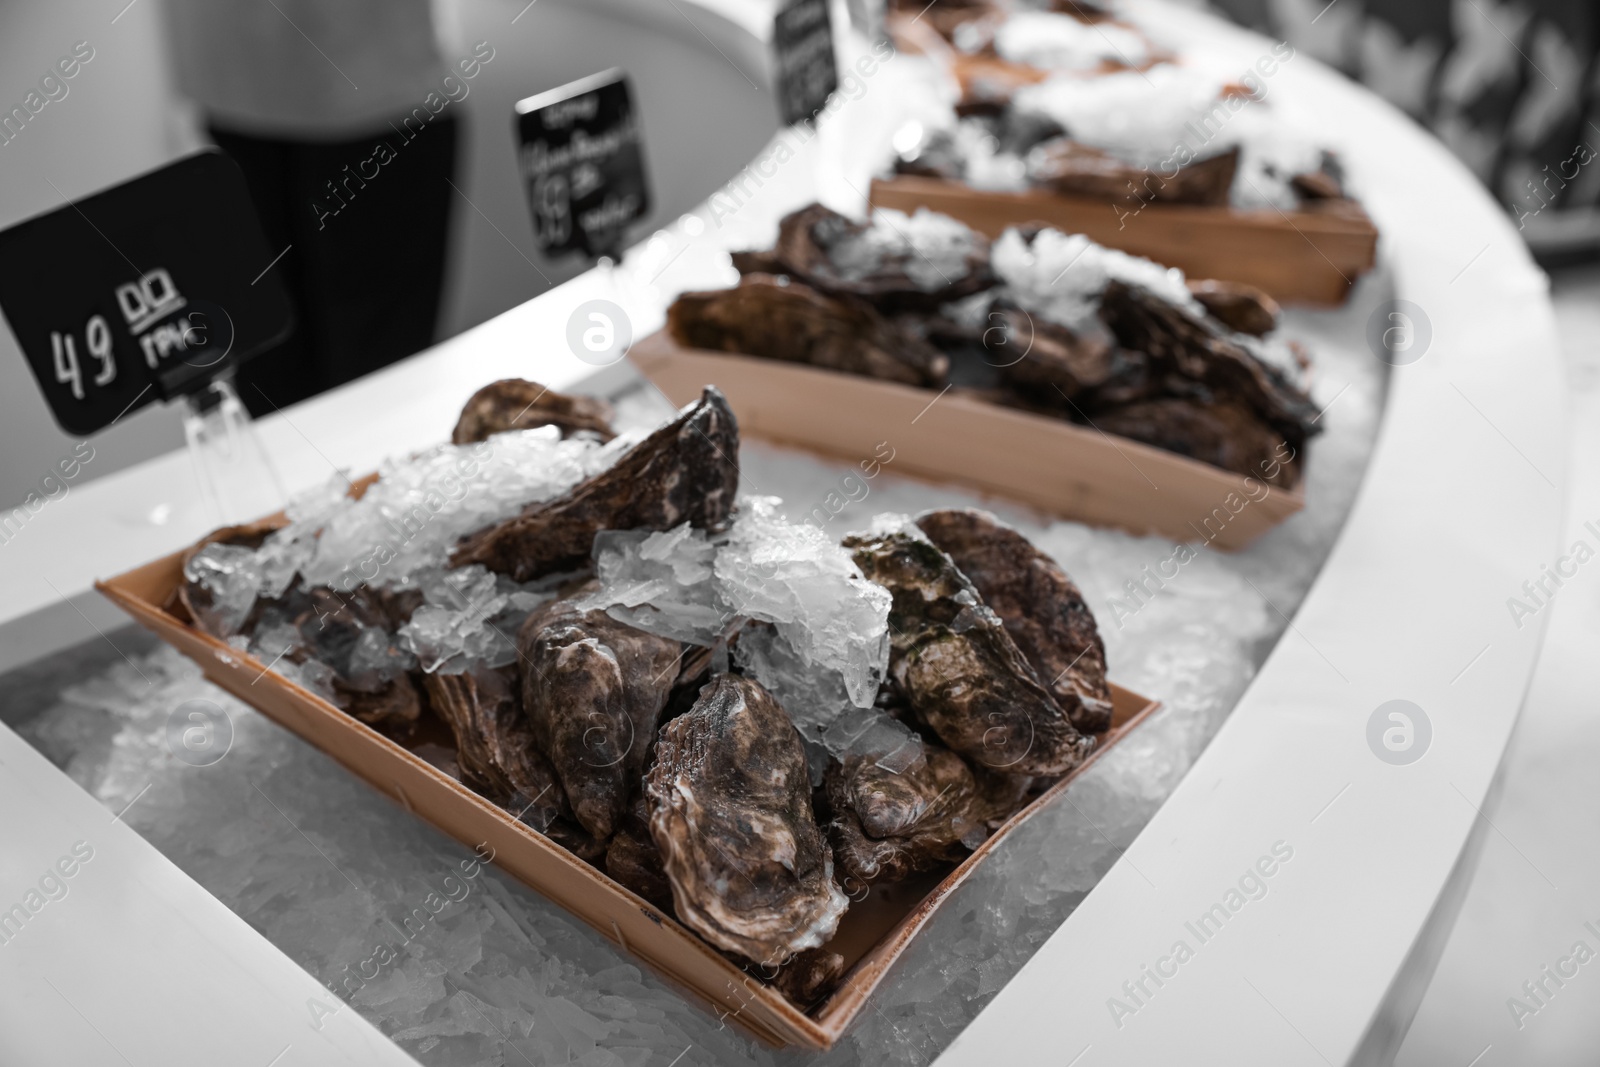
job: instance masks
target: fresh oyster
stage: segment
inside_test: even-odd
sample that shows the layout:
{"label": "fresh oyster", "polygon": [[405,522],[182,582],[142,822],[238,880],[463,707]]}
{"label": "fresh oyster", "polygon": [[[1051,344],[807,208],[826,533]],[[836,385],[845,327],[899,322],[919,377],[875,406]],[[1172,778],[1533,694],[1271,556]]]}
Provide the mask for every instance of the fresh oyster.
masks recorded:
{"label": "fresh oyster", "polygon": [[518,697],[516,666],[496,669],[480,666],[466,672],[425,674],[423,681],[432,708],[450,728],[456,740],[456,759],[463,783],[541,832],[546,832],[557,822],[571,819],[571,810],[564,791],[547,759],[534,746],[532,733]]}
{"label": "fresh oyster", "polygon": [[972,772],[961,758],[941,746],[924,743],[922,760],[901,771],[888,771],[869,757],[847,755],[843,762],[830,762],[823,784],[833,816],[828,828],[843,885],[852,892],[866,884],[901,881],[912,873],[937,869],[958,859],[967,851],[962,843],[983,826],[982,813],[972,811],[979,792]]}
{"label": "fresh oyster", "polygon": [[599,587],[592,582],[576,591],[573,599],[552,601],[531,613],[519,632],[523,703],[535,745],[549,759],[579,823],[602,842],[612,837],[627,810],[630,794],[645,766],[661,715],[678,674],[682,646],[677,641],[649,634],[612,619],[603,609],[579,610],[575,599]]}
{"label": "fresh oyster", "polygon": [[691,710],[660,730],[654,762],[644,781],[652,835],[661,851],[672,888],[677,916],[716,946],[759,964],[778,966],[796,953],[822,945],[834,932],[849,902],[834,880],[832,853],[814,818],[806,756],[801,737],[775,699],[754,680],[726,673],[715,675]]}
{"label": "fresh oyster", "polygon": [[686,407],[677,418],[625,453],[612,467],[588,479],[557,499],[531,504],[515,517],[465,537],[451,554],[452,567],[480,563],[519,582],[585,566],[589,560],[595,533],[603,529],[638,529],[667,530],[686,522],[696,529],[720,530],[727,523],[738,487],[738,424],[723,395],[713,387],[707,387],[699,401]]}
{"label": "fresh oyster", "polygon": [[776,245],[770,252],[736,254],[733,261],[743,274],[750,270],[788,275],[827,295],[861,297],[885,313],[905,309],[929,310],[991,287],[995,281],[988,265],[989,240],[956,220],[923,209],[911,216],[879,209],[863,224],[815,202],[783,218]]}
{"label": "fresh oyster", "polygon": [[975,588],[945,553],[915,530],[852,536],[844,540],[865,576],[892,593],[890,674],[915,712],[953,751],[988,769],[1016,775],[1062,775],[1077,767],[1092,749],[1092,740],[1079,733],[1007,632],[999,617],[986,606]]}
{"label": "fresh oyster", "polygon": [[259,585],[259,577],[248,564],[250,558],[280,524],[275,520],[218,528],[184,552],[182,558],[183,583],[176,588],[175,599],[199,629],[221,639],[252,629],[260,609],[254,591]]}
{"label": "fresh oyster", "polygon": [[798,1008],[807,1009],[833,990],[846,970],[846,961],[842,955],[824,948],[815,948],[799,953],[781,967],[772,984]]}
{"label": "fresh oyster", "polygon": [[1031,315],[1016,307],[1003,302],[996,304],[988,319],[994,326],[984,332],[980,343],[989,351],[988,362],[998,368],[1000,379],[1012,388],[1039,399],[1045,408],[1061,407],[1062,403],[1092,403],[1099,393],[1143,385],[1145,368],[1139,354],[1120,349],[1107,336],[1077,333],[1057,323]]}
{"label": "fresh oyster", "polygon": [[409,738],[419,724],[423,707],[422,696],[412,675],[416,659],[399,647],[393,635],[421,602],[421,594],[415,591],[396,593],[361,585],[345,593],[323,585],[309,590],[305,601],[291,594],[290,602],[305,605],[295,622],[301,644],[286,655],[297,663],[311,657],[332,669],[333,702],[353,717],[402,742]]}
{"label": "fresh oyster", "polygon": [[451,438],[453,444],[460,445],[482,441],[497,433],[555,424],[564,438],[586,430],[607,441],[615,436],[610,423],[613,413],[610,405],[601,398],[567,395],[553,391],[538,383],[521,379],[502,379],[480,389],[465,403]]}
{"label": "fresh oyster", "polygon": [[912,385],[941,386],[949,368],[948,356],[903,331],[861,300],[831,296],[781,276],[756,273],[744,275],[733,289],[684,293],[668,309],[668,330],[679,345],[800,363]]}
{"label": "fresh oyster", "polygon": [[1239,158],[1237,147],[1179,168],[1171,178],[1154,175],[1150,169],[1127,162],[1091,146],[1062,137],[1038,144],[1027,154],[1026,165],[1028,178],[1036,185],[1066,194],[1101,198],[1135,204],[1153,202],[1227,206]]}
{"label": "fresh oyster", "polygon": [[1258,288],[1241,282],[1209,279],[1190,279],[1187,284],[1190,291],[1212,317],[1234,331],[1258,337],[1265,336],[1277,327],[1281,309],[1272,297]]}
{"label": "fresh oyster", "polygon": [[1080,732],[1096,735],[1111,725],[1112,703],[1106,676],[1105,650],[1093,615],[1076,585],[1053,559],[1035,547],[1026,537],[986,512],[973,509],[943,509],[919,515],[916,525],[949,557],[976,588],[986,605],[999,616],[1008,634]]}
{"label": "fresh oyster", "polygon": [[1286,458],[1286,440],[1249,411],[1235,403],[1180,397],[1152,398],[1097,412],[1091,417],[1100,430],[1192,458],[1224,470],[1252,476],[1278,488],[1291,489],[1300,481],[1301,467],[1298,457]]}
{"label": "fresh oyster", "polygon": [[1296,456],[1303,450],[1306,440],[1321,429],[1314,422],[1318,412],[1308,395],[1279,370],[1260,360],[1200,317],[1165,302],[1140,287],[1111,280],[1101,298],[1100,317],[1123,346],[1146,354],[1153,372],[1168,380],[1168,396],[1188,395],[1216,406],[1231,403],[1254,417],[1287,442]]}
{"label": "fresh oyster", "polygon": [[673,902],[671,884],[667,877],[661,853],[650,833],[648,805],[642,794],[637,797],[620,823],[607,848],[605,866],[607,874],[622,885],[662,910],[670,910]]}

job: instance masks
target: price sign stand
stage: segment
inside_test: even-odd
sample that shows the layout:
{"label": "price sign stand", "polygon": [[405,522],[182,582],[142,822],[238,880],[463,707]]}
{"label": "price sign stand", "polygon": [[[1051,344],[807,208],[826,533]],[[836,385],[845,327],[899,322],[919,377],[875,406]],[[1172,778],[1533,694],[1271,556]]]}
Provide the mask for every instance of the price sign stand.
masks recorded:
{"label": "price sign stand", "polygon": [[819,115],[839,85],[829,0],[780,0],[774,19],[771,43],[774,74],[774,86],[780,120],[786,127],[809,123],[813,126],[812,135],[801,150],[810,154],[814,190],[818,199],[827,202],[823,192],[836,172],[837,161],[831,159]]}
{"label": "price sign stand", "polygon": [[207,382],[204,387],[183,397],[185,437],[201,489],[220,525],[244,523],[279,510],[287,500],[281,481],[261,441],[255,425],[228,376]]}
{"label": "price sign stand", "polygon": [[[86,437],[106,428],[138,408],[161,400],[185,404],[186,430],[203,489],[223,522],[257,517],[282,503],[277,479],[228,380],[243,361],[278,344],[292,329],[293,315],[240,170],[227,156],[212,148],[0,232],[0,306],[58,424],[69,434]],[[254,511],[238,512],[231,503],[248,492]],[[264,511],[255,501],[270,494]]]}

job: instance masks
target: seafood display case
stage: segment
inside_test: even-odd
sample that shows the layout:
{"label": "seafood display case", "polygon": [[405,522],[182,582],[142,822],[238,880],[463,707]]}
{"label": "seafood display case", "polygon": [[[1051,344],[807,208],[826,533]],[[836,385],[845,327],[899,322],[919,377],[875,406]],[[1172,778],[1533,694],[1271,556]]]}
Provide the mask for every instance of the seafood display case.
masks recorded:
{"label": "seafood display case", "polygon": [[[1540,646],[1539,627],[1504,628],[1502,594],[1536,571],[1559,529],[1561,460],[1554,339],[1543,281],[1470,175],[1397,113],[1304,56],[1256,66],[1272,45],[1193,11],[1133,0],[1112,5],[891,4],[892,58],[835,11],[841,88],[814,126],[779,130],[750,167],[626,253],[405,362],[261,421],[260,434],[292,491],[283,513],[216,530],[196,506],[159,530],[126,521],[186,491],[185,456],[165,456],[76,489],[39,516],[32,549],[0,553],[0,578],[23,592],[47,574],[76,609],[93,588],[155,637],[122,630],[26,667],[25,691],[49,693],[16,730],[101,817],[138,894],[163,886],[196,931],[231,921],[241,975],[284,956],[313,980],[290,1007],[313,1020],[296,1047],[344,1063],[318,1024],[356,1017],[419,1062],[761,1063],[1284,1062],[1311,1046],[1328,1062],[1383,1062],[1401,1041],[1472,872],[1494,783]],[[711,62],[765,63],[770,10],[696,0],[693,20],[654,0],[546,1],[646,51],[664,39]],[[1227,129],[1117,225],[1116,204],[1158,137],[1222,103]],[[137,990],[134,1033],[183,1024],[212,1039],[256,1022],[237,1002],[195,1020]],[[1420,760],[1395,760],[1371,739],[1374,716],[1399,700],[1433,718]],[[566,339],[602,303],[637,337],[626,359],[603,366]],[[229,739],[209,764],[179,750],[196,713]],[[1401,309],[1420,327],[1414,354],[1373,343]],[[1130,141],[1088,120],[1114,107],[1148,112]],[[1261,103],[1317,136],[1292,146],[1272,119],[1243,118]],[[14,609],[8,635],[40,616]]]}

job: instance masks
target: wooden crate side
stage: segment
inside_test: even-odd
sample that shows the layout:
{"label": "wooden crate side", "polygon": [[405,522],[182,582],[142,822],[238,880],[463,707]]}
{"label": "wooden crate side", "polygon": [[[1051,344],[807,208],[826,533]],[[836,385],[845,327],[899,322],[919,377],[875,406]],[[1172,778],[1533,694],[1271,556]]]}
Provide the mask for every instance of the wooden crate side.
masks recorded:
{"label": "wooden crate side", "polygon": [[1273,209],[1249,210],[1174,204],[1147,204],[1135,214],[1115,202],[1034,191],[1014,193],[987,192],[939,179],[905,176],[872,182],[870,204],[912,212],[919,206],[947,214],[994,238],[1011,226],[1038,221],[1068,232],[1081,232],[1099,243],[1182,269],[1189,277],[1230,279],[1258,286],[1282,301],[1329,307],[1343,303],[1355,278],[1375,265],[1377,232],[1364,211],[1350,201],[1325,208],[1284,213]]}
{"label": "wooden crate side", "polygon": [[676,403],[687,403],[708,383],[724,391],[746,434],[855,462],[873,455],[881,442],[895,449],[890,471],[958,484],[1020,501],[1047,513],[1094,524],[1238,549],[1305,506],[1303,496],[1166,451],[1056,419],[1007,408],[959,395],[952,395],[790,363],[680,348],[662,331],[634,345],[629,358]]}

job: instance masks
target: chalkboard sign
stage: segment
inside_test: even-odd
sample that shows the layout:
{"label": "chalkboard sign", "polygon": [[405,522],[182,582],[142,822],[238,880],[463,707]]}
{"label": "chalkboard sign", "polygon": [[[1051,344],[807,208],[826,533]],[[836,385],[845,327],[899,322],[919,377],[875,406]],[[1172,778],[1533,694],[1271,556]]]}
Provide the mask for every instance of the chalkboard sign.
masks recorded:
{"label": "chalkboard sign", "polygon": [[60,427],[72,435],[92,434],[137,407],[196,389],[225,369],[279,342],[292,329],[292,308],[280,281],[266,269],[275,255],[264,239],[240,169],[217,150],[208,150],[0,232],[0,306]]}
{"label": "chalkboard sign", "polygon": [[786,126],[812,119],[825,105],[829,96],[839,87],[828,0],[785,0],[776,11],[772,46],[776,73],[776,90],[781,121]]}
{"label": "chalkboard sign", "polygon": [[627,76],[615,68],[520,101],[515,106],[521,170],[526,183],[537,247],[550,256],[577,250],[591,257],[620,255],[627,225],[648,214],[651,199],[644,165],[642,132],[633,106]]}

